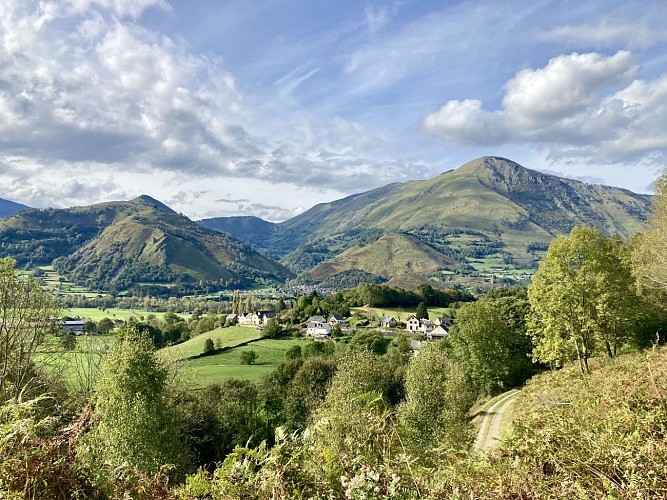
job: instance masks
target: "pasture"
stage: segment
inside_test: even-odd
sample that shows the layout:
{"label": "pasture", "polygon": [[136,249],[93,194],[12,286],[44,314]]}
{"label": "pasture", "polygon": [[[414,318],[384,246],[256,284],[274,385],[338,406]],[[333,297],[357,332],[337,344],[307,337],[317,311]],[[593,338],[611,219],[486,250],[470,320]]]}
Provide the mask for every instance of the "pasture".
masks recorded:
{"label": "pasture", "polygon": [[[183,362],[182,367],[193,375],[193,384],[201,387],[211,383],[220,382],[228,378],[241,378],[256,381],[273,370],[286,359],[284,353],[294,345],[299,345],[302,349],[313,340],[299,339],[262,339],[252,342],[248,346],[234,347],[217,354],[189,360]],[[249,365],[242,364],[240,360],[241,351],[252,350],[258,355],[255,364]],[[207,337],[206,333],[200,337]]]}

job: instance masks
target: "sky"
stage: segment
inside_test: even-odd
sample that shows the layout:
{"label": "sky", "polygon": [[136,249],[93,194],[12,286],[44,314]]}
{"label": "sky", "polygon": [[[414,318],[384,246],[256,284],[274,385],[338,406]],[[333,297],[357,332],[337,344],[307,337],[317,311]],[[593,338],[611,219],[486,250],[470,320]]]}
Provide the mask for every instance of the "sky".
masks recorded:
{"label": "sky", "polygon": [[667,162],[667,2],[614,0],[392,1],[332,0],[1,0],[0,5],[0,197],[36,207],[63,207],[126,199],[147,193],[193,219],[233,215],[252,215],[275,221],[285,220],[313,206],[390,183],[434,177],[482,155],[505,156],[531,169],[647,193]]}

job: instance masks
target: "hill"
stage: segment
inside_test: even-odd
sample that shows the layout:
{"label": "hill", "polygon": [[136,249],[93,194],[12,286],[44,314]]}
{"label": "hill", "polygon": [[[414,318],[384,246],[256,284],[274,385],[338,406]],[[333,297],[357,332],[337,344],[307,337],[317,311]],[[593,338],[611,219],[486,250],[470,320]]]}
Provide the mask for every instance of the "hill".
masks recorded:
{"label": "hill", "polygon": [[0,218],[5,218],[10,216],[19,211],[29,208],[28,206],[8,200],[0,199]]}
{"label": "hill", "polygon": [[[481,157],[431,179],[394,184],[319,205],[283,223],[263,226],[261,238],[252,231],[261,225],[257,222],[234,234],[266,251],[271,251],[295,272],[308,271],[319,279],[326,279],[331,273],[373,263],[367,270],[385,268],[384,278],[398,278],[388,266],[376,266],[386,252],[385,241],[375,244],[382,235],[407,235],[423,255],[430,254],[430,264],[423,263],[421,271],[415,273],[419,279],[438,279],[438,273],[461,269],[481,273],[504,268],[518,270],[534,268],[542,251],[557,234],[567,233],[576,225],[592,225],[607,234],[628,237],[638,230],[651,212],[651,197],[619,188],[589,184],[528,169],[510,160],[497,157]],[[207,221],[208,227],[229,228],[222,218]],[[366,256],[361,262],[358,255]]]}
{"label": "hill", "polygon": [[141,284],[148,285],[156,283],[190,285],[195,283],[212,289],[235,286],[241,287],[273,281],[281,281],[293,275],[281,265],[259,254],[249,246],[221,233],[209,230],[178,214],[162,203],[148,196],[141,196],[133,200],[104,203],[90,206],[65,209],[26,210],[0,222],[0,256],[8,255],[17,259],[19,265],[45,265],[53,263],[59,271],[76,283],[96,288],[124,289]]}

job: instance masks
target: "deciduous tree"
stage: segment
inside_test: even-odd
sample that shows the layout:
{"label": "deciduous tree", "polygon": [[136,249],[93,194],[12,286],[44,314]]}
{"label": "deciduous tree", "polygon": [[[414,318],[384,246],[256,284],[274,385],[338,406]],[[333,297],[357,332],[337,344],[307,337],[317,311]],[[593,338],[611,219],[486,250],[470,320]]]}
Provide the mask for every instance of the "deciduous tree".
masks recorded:
{"label": "deciduous tree", "polygon": [[185,446],[180,442],[175,410],[167,403],[166,396],[167,369],[157,359],[151,339],[128,325],[123,328],[103,366],[94,391],[94,418],[98,423],[80,446],[80,454],[91,465],[104,473],[123,466],[135,467],[148,474],[155,474],[163,467],[170,464],[177,466],[176,476],[188,458]]}
{"label": "deciduous tree", "polygon": [[533,355],[534,359],[549,363],[557,363],[575,356],[579,361],[582,373],[588,372],[588,360],[598,342],[603,346],[610,357],[615,355],[617,347],[630,336],[632,318],[636,313],[637,298],[634,292],[633,278],[629,267],[622,257],[622,243],[618,239],[606,237],[596,229],[588,227],[575,227],[569,236],[559,236],[552,242],[539,267],[528,290],[531,311],[528,324],[536,345]]}
{"label": "deciduous tree", "polygon": [[55,333],[58,327],[53,320],[57,315],[55,306],[51,297],[42,290],[38,282],[31,277],[19,275],[15,268],[15,260],[3,257],[0,261],[0,397],[4,400],[15,398],[30,384],[38,382],[40,367],[34,362],[37,351],[48,333]]}

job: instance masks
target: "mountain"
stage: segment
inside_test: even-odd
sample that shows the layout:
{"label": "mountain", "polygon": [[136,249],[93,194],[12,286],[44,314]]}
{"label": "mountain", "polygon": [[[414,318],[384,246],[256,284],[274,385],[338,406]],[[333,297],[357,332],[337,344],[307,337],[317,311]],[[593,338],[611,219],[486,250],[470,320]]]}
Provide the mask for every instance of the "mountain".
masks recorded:
{"label": "mountain", "polygon": [[[320,280],[346,269],[375,270],[383,276],[392,279],[412,272],[418,279],[435,279],[453,272],[484,273],[489,268],[523,270],[533,269],[541,253],[555,235],[569,232],[576,225],[591,225],[608,234],[628,237],[639,229],[650,213],[652,198],[619,188],[589,184],[528,169],[510,160],[498,157],[482,157],[428,180],[392,184],[329,203],[320,204],[286,222],[271,225],[260,239],[249,229],[235,234],[265,251],[279,249],[283,263],[297,272],[308,271],[311,277]],[[431,256],[429,265],[422,261],[420,271],[408,271],[407,261],[402,271],[391,267],[392,251],[390,242],[382,238],[393,234],[392,243],[410,244],[413,252]],[[216,226],[224,227],[226,222],[216,218]],[[394,235],[410,236],[409,240]],[[371,241],[359,241],[372,236]]]}
{"label": "mountain", "polygon": [[29,208],[25,205],[8,200],[0,199],[0,219],[8,217],[19,211]]}
{"label": "mountain", "polygon": [[110,288],[125,289],[138,284],[172,283],[191,284],[197,282],[210,287],[250,286],[258,283],[282,281],[294,275],[281,265],[256,252],[248,245],[221,233],[206,229],[149,196],[141,196],[130,201],[112,202],[66,209],[24,210],[0,222],[0,256],[10,255],[20,264],[54,264],[58,270],[74,281],[95,288]]}

